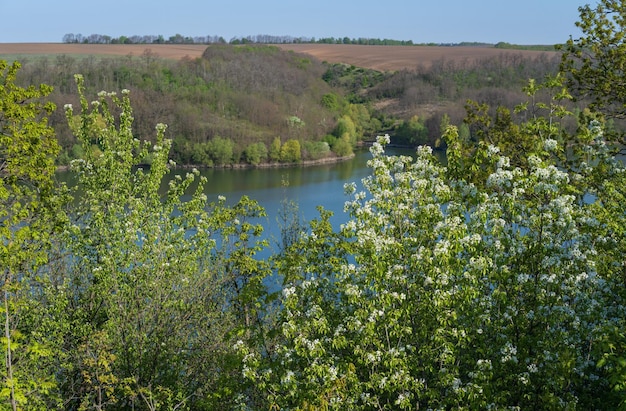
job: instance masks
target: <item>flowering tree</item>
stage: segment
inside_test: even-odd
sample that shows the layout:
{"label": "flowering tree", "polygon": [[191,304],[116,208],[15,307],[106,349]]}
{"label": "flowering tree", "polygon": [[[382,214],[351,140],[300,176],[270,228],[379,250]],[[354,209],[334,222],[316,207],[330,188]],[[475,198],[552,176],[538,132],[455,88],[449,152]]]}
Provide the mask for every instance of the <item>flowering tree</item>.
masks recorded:
{"label": "flowering tree", "polygon": [[[381,137],[372,148],[371,175],[362,182],[366,191],[358,191],[354,183],[345,188],[352,199],[345,204],[351,219],[333,234],[326,213],[311,225],[311,233],[292,245],[281,266],[285,281],[282,302],[284,308],[277,326],[283,337],[272,353],[262,357],[239,345],[245,355],[245,374],[264,392],[270,407],[296,409],[405,409],[494,408],[534,409],[615,407],[619,400],[610,396],[611,386],[605,375],[617,369],[618,359],[597,348],[609,330],[624,324],[621,266],[624,259],[624,229],[611,221],[624,221],[623,206],[614,201],[624,196],[625,169],[610,154],[599,122],[593,120],[569,138],[546,117],[536,116],[521,126],[529,148],[514,164],[500,146],[482,141],[467,159],[454,127],[447,129],[448,166],[441,165],[426,146],[418,149],[416,158],[384,155],[388,137]],[[565,144],[577,141],[578,155],[564,162]],[[556,102],[541,107],[554,114]]]}
{"label": "flowering tree", "polygon": [[[86,159],[72,162],[81,194],[72,210],[71,221],[62,237],[67,249],[67,287],[71,295],[72,329],[67,336],[71,359],[61,374],[67,400],[73,409],[103,409],[107,407],[142,409],[215,409],[231,403],[239,383],[239,361],[230,338],[237,336],[247,341],[252,338],[257,324],[257,308],[252,304],[261,288],[260,279],[266,276],[266,264],[253,258],[265,244],[259,238],[263,229],[250,220],[265,214],[256,203],[244,197],[235,206],[227,207],[223,196],[211,204],[203,192],[204,178],[192,191],[191,186],[197,179],[197,170],[172,179],[168,188],[162,189],[163,177],[169,172],[168,155],[171,142],[164,137],[165,125],[157,125],[156,142],[152,145],[134,138],[132,127],[133,118],[128,89],[121,94],[101,92],[95,101],[88,103],[84,95],[83,78],[77,75],[81,106],[77,117],[71,104],[65,107],[69,121],[86,150]],[[149,170],[140,169],[148,153],[152,160]],[[88,150],[94,144],[99,150]]]}

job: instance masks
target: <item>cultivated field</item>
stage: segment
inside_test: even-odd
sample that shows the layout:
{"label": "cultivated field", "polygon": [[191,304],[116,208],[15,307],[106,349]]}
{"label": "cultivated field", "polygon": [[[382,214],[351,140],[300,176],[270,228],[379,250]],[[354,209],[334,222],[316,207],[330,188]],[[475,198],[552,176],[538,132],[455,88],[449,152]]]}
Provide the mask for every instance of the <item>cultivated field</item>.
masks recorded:
{"label": "cultivated field", "polygon": [[[497,49],[490,47],[474,47],[404,46],[378,46],[311,44],[287,44],[277,46],[283,49],[311,55],[323,61],[334,63],[345,63],[361,67],[384,71],[392,71],[406,69],[413,69],[420,65],[428,67],[432,62],[443,59],[456,61],[481,59],[487,57],[508,54],[531,56],[538,56],[542,54],[552,54],[556,52],[547,52]],[[200,57],[208,46],[193,44],[149,44],[136,44],[124,45],[45,43],[0,43],[0,59],[18,59],[38,55],[79,55],[140,56],[148,50],[159,57],[175,59]]]}
{"label": "cultivated field", "polygon": [[[419,65],[430,66],[432,62],[443,59],[457,61],[469,60],[469,61],[507,54],[512,54],[530,56],[537,56],[546,52],[514,50],[506,50],[489,47],[480,47],[456,46],[452,47],[434,46],[374,46],[352,45],[298,44],[280,45],[281,48],[312,55],[323,61],[334,63],[347,63],[359,67],[369,68],[381,71],[393,71],[405,69],[413,70]],[[552,56],[557,52],[547,52]]]}

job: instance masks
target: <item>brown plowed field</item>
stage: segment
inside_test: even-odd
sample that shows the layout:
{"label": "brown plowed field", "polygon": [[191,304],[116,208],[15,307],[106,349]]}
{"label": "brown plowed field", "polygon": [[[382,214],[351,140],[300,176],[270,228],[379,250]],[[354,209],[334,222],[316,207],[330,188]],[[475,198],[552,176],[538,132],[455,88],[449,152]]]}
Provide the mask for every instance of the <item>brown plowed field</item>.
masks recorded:
{"label": "brown plowed field", "polygon": [[[312,55],[323,61],[327,61],[331,63],[347,63],[359,67],[369,68],[381,71],[392,71],[404,69],[412,70],[419,65],[427,67],[434,61],[443,59],[457,61],[469,60],[469,61],[507,54],[512,54],[530,56],[537,56],[545,52],[514,50],[504,50],[491,47],[439,46],[376,46],[354,45],[295,44],[278,46],[284,49]],[[556,52],[546,52],[553,56]]]}
{"label": "brown plowed field", "polygon": [[[538,56],[543,53],[552,55],[556,52],[546,52],[498,49],[490,47],[473,47],[403,46],[328,45],[324,44],[288,44],[277,46],[283,49],[311,55],[323,61],[334,63],[345,63],[360,67],[369,68],[382,71],[407,69],[411,70],[419,65],[428,66],[434,61],[443,59],[455,61],[473,60],[506,54],[512,54],[530,56]],[[140,56],[147,50],[163,58],[179,59],[186,57],[195,58],[201,56],[208,45],[142,44],[121,45],[46,43],[0,43],[0,60],[5,56],[13,59],[19,56],[38,55],[108,55],[124,56],[129,55]]]}

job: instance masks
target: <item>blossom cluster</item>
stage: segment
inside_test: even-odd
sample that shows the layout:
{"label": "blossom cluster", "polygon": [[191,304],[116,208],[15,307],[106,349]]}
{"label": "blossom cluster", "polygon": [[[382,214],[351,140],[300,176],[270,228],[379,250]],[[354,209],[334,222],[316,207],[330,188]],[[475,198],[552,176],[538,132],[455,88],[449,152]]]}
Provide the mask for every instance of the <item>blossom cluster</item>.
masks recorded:
{"label": "blossom cluster", "polygon": [[511,160],[496,146],[488,146],[486,161],[495,166],[481,188],[463,179],[451,179],[426,146],[419,149],[414,158],[385,154],[386,135],[372,145],[371,174],[361,182],[365,191],[359,191],[354,183],[346,185],[348,222],[341,226],[341,239],[350,250],[350,258],[329,260],[323,232],[308,236],[297,261],[290,269],[301,274],[284,285],[282,327],[284,342],[279,348],[279,384],[272,385],[266,371],[259,371],[255,378],[271,385],[276,406],[296,408],[316,397],[313,403],[329,409],[395,409],[476,407],[481,408],[524,408],[543,400],[548,408],[579,405],[589,387],[603,391],[608,385],[597,376],[598,365],[592,343],[604,325],[612,289],[597,271],[601,256],[596,244],[603,236],[591,236],[601,226],[592,210],[600,205],[582,201],[571,185],[582,178],[578,173],[558,168],[550,154],[559,150],[559,142],[547,137],[540,146],[541,152],[527,154],[528,167],[511,166]]}

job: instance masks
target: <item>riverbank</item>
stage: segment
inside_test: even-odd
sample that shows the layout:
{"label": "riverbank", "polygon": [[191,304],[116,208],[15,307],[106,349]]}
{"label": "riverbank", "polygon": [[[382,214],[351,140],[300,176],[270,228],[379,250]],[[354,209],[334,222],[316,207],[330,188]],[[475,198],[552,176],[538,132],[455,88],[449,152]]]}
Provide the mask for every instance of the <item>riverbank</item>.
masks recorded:
{"label": "riverbank", "polygon": [[[213,165],[215,166],[189,164],[181,165],[177,164],[174,168],[183,169],[253,169],[284,168],[316,166],[318,165],[338,163],[351,160],[355,157],[355,153],[350,155],[338,157],[330,157],[314,160],[303,160],[298,162],[286,163],[268,162],[256,164],[256,165],[244,163],[240,163],[224,165]],[[69,165],[58,165],[56,169],[59,172],[69,171],[70,167]],[[145,164],[144,167],[149,167],[149,164]]]}
{"label": "riverbank", "polygon": [[270,162],[260,163],[255,165],[243,163],[215,166],[208,166],[186,165],[183,166],[177,165],[177,167],[190,168],[209,168],[242,169],[252,169],[257,168],[261,169],[272,168],[280,168],[303,167],[313,166],[318,165],[339,163],[353,159],[356,154],[352,154],[348,156],[334,157],[330,157],[314,160],[304,160],[297,162],[286,163]]}

